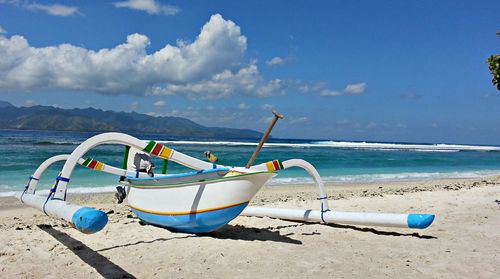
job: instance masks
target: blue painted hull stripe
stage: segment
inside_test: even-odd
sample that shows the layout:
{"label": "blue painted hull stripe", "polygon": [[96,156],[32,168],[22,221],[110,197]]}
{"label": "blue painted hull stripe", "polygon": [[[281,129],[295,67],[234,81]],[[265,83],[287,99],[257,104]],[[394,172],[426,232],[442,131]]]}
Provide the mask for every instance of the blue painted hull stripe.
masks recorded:
{"label": "blue painted hull stripe", "polygon": [[162,215],[149,213],[137,210],[132,208],[132,211],[144,222],[164,227],[182,232],[193,233],[204,233],[213,231],[225,225],[238,216],[249,203],[244,203],[235,206],[207,212],[178,215]]}

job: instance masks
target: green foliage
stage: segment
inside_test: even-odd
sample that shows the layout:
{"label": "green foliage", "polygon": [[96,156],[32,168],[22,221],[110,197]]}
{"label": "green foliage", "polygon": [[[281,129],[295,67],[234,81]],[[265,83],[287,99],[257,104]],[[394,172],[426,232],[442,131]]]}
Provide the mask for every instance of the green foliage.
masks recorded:
{"label": "green foliage", "polygon": [[[493,55],[488,58],[489,69],[493,77],[492,82],[497,88],[500,92],[500,55]],[[500,30],[498,30],[497,34],[500,38]]]}
{"label": "green foliage", "polygon": [[497,88],[500,92],[500,55],[493,55],[488,58],[489,68],[493,77],[492,81],[494,85],[496,85]]}

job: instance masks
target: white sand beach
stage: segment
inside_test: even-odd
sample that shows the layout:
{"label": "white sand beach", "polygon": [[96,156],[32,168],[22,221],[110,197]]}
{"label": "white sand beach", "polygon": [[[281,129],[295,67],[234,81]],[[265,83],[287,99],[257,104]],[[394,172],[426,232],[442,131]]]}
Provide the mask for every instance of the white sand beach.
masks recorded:
{"label": "white sand beach", "polygon": [[[498,278],[500,271],[500,177],[491,177],[486,179],[425,181],[352,185],[327,185],[332,210],[343,211],[435,213],[436,217],[434,224],[426,230],[398,229],[393,228],[311,224],[256,217],[239,217],[218,231],[202,235],[175,233],[162,228],[141,224],[125,205],[115,203],[113,194],[70,196],[73,201],[109,211],[109,224],[97,234],[86,235],[36,210],[23,206],[14,198],[0,198],[0,278],[7,278],[254,278],[490,278]],[[320,206],[313,185],[293,186],[266,186],[252,201],[252,205],[316,209]]]}

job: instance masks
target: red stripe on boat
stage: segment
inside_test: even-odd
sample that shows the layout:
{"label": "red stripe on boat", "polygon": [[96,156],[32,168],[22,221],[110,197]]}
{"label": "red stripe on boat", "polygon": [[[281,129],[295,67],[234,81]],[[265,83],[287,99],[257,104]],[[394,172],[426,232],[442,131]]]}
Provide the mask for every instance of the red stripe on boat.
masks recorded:
{"label": "red stripe on boat", "polygon": [[281,169],[279,165],[279,162],[277,160],[273,160],[272,162],[275,169],[276,170],[280,170]]}
{"label": "red stripe on boat", "polygon": [[155,155],[159,155],[160,152],[163,146],[164,145],[158,144],[154,147],[154,148],[151,153]]}
{"label": "red stripe on boat", "polygon": [[97,161],[96,160],[92,160],[87,167],[89,168],[93,168],[92,169],[97,165]]}

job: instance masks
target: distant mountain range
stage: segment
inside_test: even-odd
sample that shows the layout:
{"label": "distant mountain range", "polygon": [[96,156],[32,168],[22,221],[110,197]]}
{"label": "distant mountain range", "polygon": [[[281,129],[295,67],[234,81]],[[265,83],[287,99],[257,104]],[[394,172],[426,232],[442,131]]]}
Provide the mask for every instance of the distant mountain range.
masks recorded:
{"label": "distant mountain range", "polygon": [[254,130],[229,128],[209,127],[203,126],[185,118],[177,117],[157,117],[131,112],[104,111],[99,109],[90,108],[82,109],[64,109],[48,106],[16,107],[8,102],[0,101],[0,129],[39,130],[74,131],[108,132],[112,131],[130,133],[138,133],[161,134],[176,137],[234,138],[260,138],[263,134]]}

